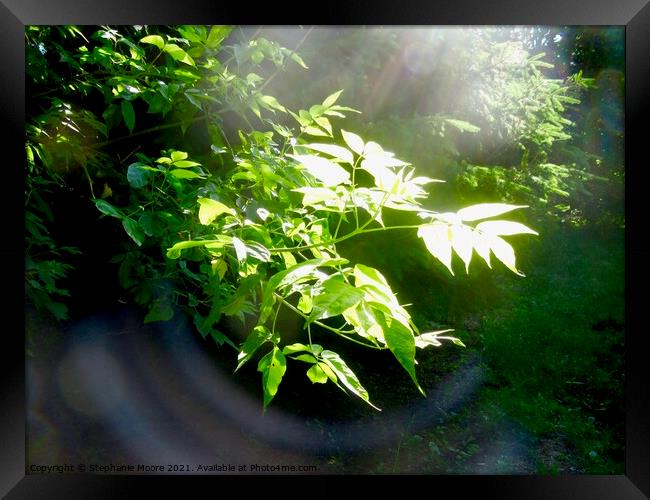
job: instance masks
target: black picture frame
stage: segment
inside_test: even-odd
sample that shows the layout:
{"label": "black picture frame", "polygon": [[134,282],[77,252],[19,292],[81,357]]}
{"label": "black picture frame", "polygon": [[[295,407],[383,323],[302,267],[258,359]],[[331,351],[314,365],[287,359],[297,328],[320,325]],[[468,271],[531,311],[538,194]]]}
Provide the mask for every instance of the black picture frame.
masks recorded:
{"label": "black picture frame", "polygon": [[[626,218],[626,308],[627,314],[626,359],[626,473],[620,476],[450,476],[419,477],[406,480],[431,483],[422,487],[451,489],[461,497],[469,491],[487,498],[574,498],[607,499],[647,498],[650,493],[650,364],[645,359],[648,346],[641,317],[645,277],[644,257],[646,253],[639,241],[645,219],[644,207],[640,202],[643,188],[647,186],[648,161],[643,149],[645,136],[643,125],[648,110],[650,82],[650,5],[647,0],[551,0],[507,0],[496,4],[479,0],[455,0],[451,2],[404,1],[381,4],[374,2],[330,2],[322,6],[243,5],[199,0],[115,0],[104,2],[91,2],[80,0],[4,0],[0,3],[1,43],[0,101],[5,125],[0,152],[4,164],[1,195],[4,234],[0,248],[7,283],[2,303],[4,324],[1,353],[0,493],[8,498],[125,498],[133,486],[146,486],[149,497],[158,489],[168,490],[172,477],[157,476],[25,475],[25,400],[24,343],[19,331],[24,331],[23,302],[23,279],[21,264],[24,260],[22,206],[24,123],[24,26],[30,24],[175,24],[183,23],[213,24],[418,24],[486,25],[521,24],[550,25],[624,25],[626,29]],[[218,480],[223,488],[235,481],[246,481],[247,487],[266,484],[283,478],[271,477],[175,476],[172,481],[186,484],[191,478],[194,488]],[[405,479],[401,477],[376,477],[378,487]],[[289,481],[312,481],[320,478],[293,478]],[[307,8],[315,12],[315,16],[306,15]],[[331,484],[332,491],[340,491],[339,486]],[[338,479],[327,476],[328,483]]]}

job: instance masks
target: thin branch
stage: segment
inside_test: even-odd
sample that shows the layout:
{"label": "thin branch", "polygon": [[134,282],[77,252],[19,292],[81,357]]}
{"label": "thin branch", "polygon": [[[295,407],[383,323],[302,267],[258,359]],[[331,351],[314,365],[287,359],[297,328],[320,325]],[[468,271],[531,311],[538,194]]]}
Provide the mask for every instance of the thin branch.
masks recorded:
{"label": "thin branch", "polygon": [[[290,56],[296,53],[296,52],[303,44],[311,32],[314,28],[312,25],[307,31],[303,37],[293,50],[290,52]],[[276,77],[279,72],[281,68],[279,66],[274,73],[260,86],[259,90],[260,92]]]}

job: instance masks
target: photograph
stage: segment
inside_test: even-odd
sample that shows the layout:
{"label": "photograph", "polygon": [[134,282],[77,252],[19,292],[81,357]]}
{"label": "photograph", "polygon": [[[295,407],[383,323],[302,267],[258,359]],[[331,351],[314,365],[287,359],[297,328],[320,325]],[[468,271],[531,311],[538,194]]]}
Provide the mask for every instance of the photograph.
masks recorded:
{"label": "photograph", "polygon": [[605,476],[626,474],[625,142],[626,28],[620,25],[403,25],[25,24],[24,29],[24,279],[26,474],[446,475]]}

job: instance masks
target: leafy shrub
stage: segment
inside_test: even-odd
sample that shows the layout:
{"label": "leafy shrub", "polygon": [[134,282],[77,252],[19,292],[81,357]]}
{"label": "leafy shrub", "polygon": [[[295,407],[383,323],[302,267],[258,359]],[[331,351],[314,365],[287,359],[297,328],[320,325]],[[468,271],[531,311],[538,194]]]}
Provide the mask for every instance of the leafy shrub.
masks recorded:
{"label": "leafy shrub", "polygon": [[[184,26],[171,28],[137,26],[130,28],[103,27],[96,31],[74,27],[30,27],[26,30],[31,77],[47,111],[30,117],[27,145],[38,152],[39,170],[87,180],[88,194],[98,211],[119,221],[126,235],[120,253],[114,257],[120,282],[147,311],[145,322],[170,320],[179,306],[188,313],[202,336],[237,349],[237,369],[260,353],[257,369],[262,373],[265,408],[274,398],[290,360],[305,364],[312,383],[331,382],[371,404],[367,391],[339,354],[311,341],[315,327],[369,348],[391,351],[422,393],[415,374],[415,349],[441,345],[442,340],[461,341],[440,331],[421,333],[379,270],[360,263],[352,263],[338,252],[337,244],[368,233],[414,229],[428,251],[454,274],[451,255],[456,254],[468,269],[474,251],[490,266],[490,254],[518,275],[513,247],[501,237],[534,232],[518,221],[488,220],[523,206],[484,202],[453,212],[437,212],[420,205],[427,195],[423,187],[435,179],[416,175],[412,166],[377,144],[345,130],[336,133],[330,120],[357,110],[337,104],[342,90],[329,95],[323,102],[294,112],[263,91],[267,82],[289,62],[307,68],[298,54],[262,37],[236,41],[229,27]],[[302,318],[306,332],[299,342],[288,343],[275,322],[283,308]],[[224,317],[239,318],[246,334],[236,339],[219,326]],[[405,212],[408,224],[387,224],[384,219],[389,212]],[[266,63],[276,70],[266,81],[257,73]],[[141,143],[139,137],[155,133],[158,139]],[[52,52],[61,58],[46,71]],[[55,278],[67,268],[49,269]],[[178,128],[185,135],[164,133]]]}

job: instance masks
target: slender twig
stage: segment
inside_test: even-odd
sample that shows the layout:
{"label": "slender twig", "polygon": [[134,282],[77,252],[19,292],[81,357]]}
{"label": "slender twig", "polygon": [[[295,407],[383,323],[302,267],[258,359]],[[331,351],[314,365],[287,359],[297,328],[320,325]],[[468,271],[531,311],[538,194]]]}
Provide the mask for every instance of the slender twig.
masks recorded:
{"label": "slender twig", "polygon": [[[303,37],[293,50],[291,51],[290,56],[296,53],[296,52],[303,44],[313,29],[312,25],[307,31]],[[277,75],[281,71],[279,66],[274,73],[260,86],[259,91],[261,92]]]}
{"label": "slender twig", "polygon": [[[348,340],[366,347],[382,350],[386,348],[384,347],[370,344],[360,341],[345,334],[339,329],[330,326],[317,320],[312,322],[313,323],[330,331]],[[294,306],[277,293],[273,294],[279,299],[289,308],[297,314],[304,318],[304,319],[308,319],[308,316]],[[311,337],[310,342],[311,344]]]}

